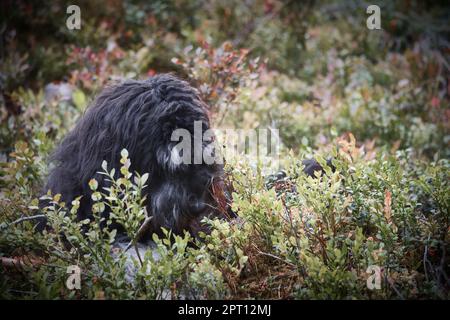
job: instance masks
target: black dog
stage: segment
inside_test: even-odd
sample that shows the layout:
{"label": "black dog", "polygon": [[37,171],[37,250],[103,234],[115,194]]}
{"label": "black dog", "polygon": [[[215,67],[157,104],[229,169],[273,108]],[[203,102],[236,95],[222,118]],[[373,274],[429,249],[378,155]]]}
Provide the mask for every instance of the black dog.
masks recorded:
{"label": "black dog", "polygon": [[[128,150],[131,163],[130,172],[149,173],[148,186],[144,189],[147,196],[147,212],[151,219],[152,232],[158,232],[162,226],[177,233],[187,230],[194,234],[201,230],[200,220],[206,216],[219,216],[233,213],[224,201],[223,165],[217,164],[174,164],[171,158],[172,151],[177,142],[170,141],[174,129],[187,129],[192,136],[194,131],[194,122],[200,121],[203,132],[210,128],[207,106],[202,102],[196,90],[187,83],[171,75],[163,74],[141,81],[127,81],[121,84],[107,88],[101,93],[78,122],[76,126],[63,140],[50,159],[56,165],[50,172],[45,190],[51,190],[52,194],[61,193],[63,201],[69,204],[78,196],[83,195],[77,218],[84,219],[92,217],[91,209],[92,205],[91,192],[87,182],[94,177],[98,182],[98,191],[109,186],[103,175],[98,174],[103,160],[107,160],[109,168],[120,168],[120,152],[124,147]],[[103,213],[108,217],[108,210]]]}

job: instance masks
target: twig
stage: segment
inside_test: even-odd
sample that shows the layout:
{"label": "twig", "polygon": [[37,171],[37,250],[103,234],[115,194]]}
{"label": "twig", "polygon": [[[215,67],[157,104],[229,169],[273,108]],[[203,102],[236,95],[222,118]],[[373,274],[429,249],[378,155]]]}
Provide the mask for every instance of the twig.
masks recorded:
{"label": "twig", "polygon": [[33,220],[37,219],[46,218],[46,215],[42,214],[38,214],[40,215],[29,216],[23,217],[16,220],[8,224],[0,226],[1,230],[2,229],[9,227],[10,225],[14,225],[19,224],[26,221]]}
{"label": "twig", "polygon": [[7,267],[11,268],[15,267],[16,268],[22,269],[27,266],[37,266],[43,264],[43,261],[42,261],[35,259],[28,258],[29,263],[24,262],[24,257],[11,258],[7,257],[0,257],[0,263],[3,267]]}
{"label": "twig", "polygon": [[444,242],[442,245],[442,251],[443,251],[441,259],[440,265],[438,268],[440,272],[437,276],[439,285],[441,282],[441,277],[444,278],[444,283],[449,283],[449,280],[447,275],[445,271],[446,252],[446,247]]}
{"label": "twig", "polygon": [[138,241],[142,238],[144,234],[151,227],[150,223],[153,216],[148,216],[147,211],[145,208],[146,217],[144,221],[138,230],[135,236],[130,242],[125,249],[124,252],[127,252],[133,245],[140,263],[141,267],[143,266],[143,261],[140,255],[138,245]]}
{"label": "twig", "polygon": [[281,261],[291,266],[296,268],[297,266],[294,264],[279,257],[275,255],[269,253],[263,252],[256,247],[257,246],[253,244],[253,246],[258,252],[258,254],[264,255]]}
{"label": "twig", "polygon": [[[285,213],[285,215],[287,215],[290,227],[295,239],[297,248],[299,250],[301,250],[301,246],[300,239],[299,239],[297,231],[294,226],[294,223],[291,210],[287,208],[286,202],[285,195],[281,198],[282,202]],[[304,278],[306,274],[306,272],[303,266],[302,267],[296,266],[298,270]]]}
{"label": "twig", "polygon": [[404,296],[399,292],[394,283],[394,281],[387,276],[386,277],[387,281],[390,285],[391,287],[396,293],[400,298],[400,299],[405,300]]}
{"label": "twig", "polygon": [[143,267],[143,261],[140,255],[138,245],[136,241],[134,245],[134,246],[136,253],[137,256],[140,263],[141,267]]}
{"label": "twig", "polygon": [[37,219],[46,218],[46,215],[42,214],[38,214],[40,215],[29,216],[20,218],[11,223],[12,224],[17,224],[21,223],[25,221],[33,220]]}
{"label": "twig", "polygon": [[423,264],[425,276],[427,281],[429,281],[429,279],[427,269],[426,262],[427,264],[428,247],[428,243],[430,239],[430,236],[428,236],[427,244],[425,245],[423,257]]}
{"label": "twig", "polygon": [[126,252],[127,251],[136,243],[141,239],[146,231],[150,228],[150,224],[151,220],[153,217],[151,216],[149,217],[147,216],[143,223],[138,230],[135,236],[130,242],[127,246],[124,251]]}

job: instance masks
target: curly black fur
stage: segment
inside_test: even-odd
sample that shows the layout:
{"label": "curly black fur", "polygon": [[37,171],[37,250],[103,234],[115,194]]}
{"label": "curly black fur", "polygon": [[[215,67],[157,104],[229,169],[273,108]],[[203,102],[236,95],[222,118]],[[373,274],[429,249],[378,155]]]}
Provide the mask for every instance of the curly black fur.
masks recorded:
{"label": "curly black fur", "polygon": [[171,162],[171,151],[176,142],[170,141],[173,130],[181,128],[187,129],[193,136],[194,121],[201,121],[203,132],[211,127],[206,106],[201,100],[196,90],[187,83],[171,75],[165,74],[155,76],[144,81],[131,80],[105,89],[88,109],[78,122],[76,126],[63,140],[50,159],[55,165],[49,175],[45,190],[51,190],[52,194],[61,193],[63,202],[69,203],[82,194],[81,205],[77,215],[79,219],[91,218],[91,191],[87,183],[94,177],[99,183],[99,190],[109,186],[104,176],[99,174],[102,161],[106,159],[109,168],[120,168],[120,152],[124,147],[128,150],[131,163],[130,172],[149,173],[148,186],[144,189],[147,194],[147,213],[152,216],[153,232],[157,232],[162,226],[177,233],[187,230],[195,234],[200,228],[199,220],[206,215],[215,215],[220,214],[217,201],[212,193],[213,186],[224,187],[221,178],[223,174],[222,166],[217,164],[183,164],[176,166]]}

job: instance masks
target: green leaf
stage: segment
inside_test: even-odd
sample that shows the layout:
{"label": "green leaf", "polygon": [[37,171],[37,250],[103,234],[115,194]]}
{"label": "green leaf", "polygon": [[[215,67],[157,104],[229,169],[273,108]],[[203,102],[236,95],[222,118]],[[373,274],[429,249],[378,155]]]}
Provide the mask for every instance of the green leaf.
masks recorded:
{"label": "green leaf", "polygon": [[89,184],[90,189],[94,191],[96,191],[98,187],[98,183],[95,179],[91,179],[88,184]]}
{"label": "green leaf", "polygon": [[147,182],[149,175],[150,174],[147,173],[143,174],[140,180],[141,184],[143,185]]}
{"label": "green leaf", "polygon": [[121,157],[124,158],[128,158],[129,154],[127,150],[128,149],[123,148],[125,149],[122,149],[121,153]]}
{"label": "green leaf", "polygon": [[85,95],[81,90],[77,89],[73,91],[72,97],[73,101],[76,107],[80,110],[81,110],[85,109],[87,102],[86,96]]}

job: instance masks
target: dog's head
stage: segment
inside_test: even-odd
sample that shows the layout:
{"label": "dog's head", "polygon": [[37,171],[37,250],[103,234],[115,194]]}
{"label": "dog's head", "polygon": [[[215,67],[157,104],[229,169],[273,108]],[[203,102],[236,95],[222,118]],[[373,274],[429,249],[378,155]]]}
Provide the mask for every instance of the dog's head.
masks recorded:
{"label": "dog's head", "polygon": [[155,226],[169,229],[176,233],[181,233],[184,229],[196,234],[201,228],[201,221],[203,217],[226,217],[227,213],[222,202],[225,195],[223,185],[222,178],[216,171],[196,165],[193,169],[181,176],[164,179],[159,180],[157,184],[152,186],[153,188],[150,193],[150,205],[152,212]]}
{"label": "dog's head", "polygon": [[230,213],[228,203],[229,196],[223,180],[223,167],[216,153],[214,134],[210,126],[207,106],[200,98],[197,91],[186,82],[169,75],[162,75],[148,80],[152,89],[148,92],[154,102],[145,125],[139,131],[140,135],[149,134],[139,142],[142,146],[136,151],[149,156],[137,157],[144,161],[139,161],[137,171],[145,171],[150,173],[148,200],[155,229],[164,227],[176,233],[180,233],[184,230],[189,230],[194,234],[203,229],[200,222],[202,218],[216,216],[227,217]]}

